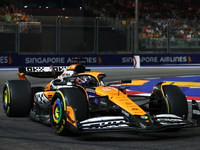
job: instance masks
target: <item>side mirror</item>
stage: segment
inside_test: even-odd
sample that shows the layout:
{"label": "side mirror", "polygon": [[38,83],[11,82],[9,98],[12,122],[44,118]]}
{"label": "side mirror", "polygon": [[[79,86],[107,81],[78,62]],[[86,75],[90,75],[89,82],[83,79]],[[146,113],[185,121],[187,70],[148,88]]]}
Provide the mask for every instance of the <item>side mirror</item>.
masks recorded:
{"label": "side mirror", "polygon": [[132,80],[128,79],[123,79],[122,81],[121,79],[121,84],[126,83],[132,83]]}

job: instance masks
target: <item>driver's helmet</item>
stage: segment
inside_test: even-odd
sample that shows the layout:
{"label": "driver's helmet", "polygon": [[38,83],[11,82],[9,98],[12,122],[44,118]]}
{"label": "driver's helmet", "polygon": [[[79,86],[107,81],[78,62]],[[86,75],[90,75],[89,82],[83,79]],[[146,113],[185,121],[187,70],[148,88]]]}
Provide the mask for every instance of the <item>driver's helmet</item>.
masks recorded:
{"label": "driver's helmet", "polygon": [[79,76],[79,78],[78,76],[76,80],[77,84],[84,86],[88,86],[90,82],[91,78],[92,77],[86,76]]}

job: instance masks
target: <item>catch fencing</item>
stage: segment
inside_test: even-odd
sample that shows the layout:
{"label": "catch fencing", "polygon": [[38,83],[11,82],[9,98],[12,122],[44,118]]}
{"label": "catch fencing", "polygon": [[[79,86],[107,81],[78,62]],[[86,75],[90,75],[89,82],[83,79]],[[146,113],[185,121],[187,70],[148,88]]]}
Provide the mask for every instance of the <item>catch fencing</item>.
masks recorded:
{"label": "catch fencing", "polygon": [[157,19],[151,20],[139,20],[138,25],[138,32],[134,32],[135,28],[134,27],[136,23],[134,20],[118,18],[98,17],[91,18],[59,16],[34,16],[35,22],[18,22],[12,23],[0,22],[0,52],[15,52],[19,54],[156,54],[194,53],[200,53],[200,27],[198,21],[190,20],[191,21],[177,20],[176,19],[166,20]]}

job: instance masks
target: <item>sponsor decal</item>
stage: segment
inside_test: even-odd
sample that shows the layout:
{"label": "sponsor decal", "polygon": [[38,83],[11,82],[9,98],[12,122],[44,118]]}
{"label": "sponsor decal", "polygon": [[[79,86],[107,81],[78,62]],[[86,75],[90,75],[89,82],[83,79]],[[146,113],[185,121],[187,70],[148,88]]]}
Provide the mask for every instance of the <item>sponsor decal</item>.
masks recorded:
{"label": "sponsor decal", "polygon": [[0,62],[1,64],[5,64],[8,63],[8,56],[0,56]]}
{"label": "sponsor decal", "polygon": [[96,97],[93,95],[88,95],[89,98]]}
{"label": "sponsor decal", "polygon": [[156,63],[163,63],[170,62],[174,62],[178,63],[179,61],[179,63],[184,62],[188,62],[186,61],[191,62],[191,60],[190,55],[187,59],[187,56],[177,56],[171,57],[173,56],[169,57],[167,56],[165,57],[159,57],[161,58],[157,57],[141,57],[141,62],[144,62],[151,63],[149,62],[153,63],[151,62]]}
{"label": "sponsor decal", "polygon": [[106,88],[101,88],[101,90],[105,91],[109,91],[116,90],[117,92],[117,89],[113,88],[108,88],[110,87]]}
{"label": "sponsor decal", "polygon": [[12,64],[12,59],[10,55],[9,58],[9,64]]}
{"label": "sponsor decal", "polygon": [[129,117],[129,113],[124,110],[122,110],[122,113],[128,117]]}
{"label": "sponsor decal", "polygon": [[140,116],[142,120],[143,119],[148,119],[148,116]]}
{"label": "sponsor decal", "polygon": [[54,65],[53,69],[54,71],[58,71],[59,72],[63,71],[64,68],[66,68],[66,66],[61,66],[55,67]]}
{"label": "sponsor decal", "polygon": [[52,98],[52,95],[48,95],[48,98]]}
{"label": "sponsor decal", "polygon": [[158,61],[158,57],[141,57],[140,61],[143,62],[152,62],[157,63]]}
{"label": "sponsor decal", "polygon": [[107,91],[111,91],[113,89],[107,88],[103,88],[100,90]]}
{"label": "sponsor decal", "polygon": [[190,56],[188,56],[188,62],[192,62],[192,60]]}
{"label": "sponsor decal", "polygon": [[184,57],[180,56],[178,57],[162,57],[160,58],[160,62],[187,62],[187,56],[182,56]]}
{"label": "sponsor decal", "polygon": [[[140,56],[140,62],[143,63],[179,63],[192,62],[192,60],[190,56],[168,56],[162,55],[164,56]],[[133,63],[134,61],[135,60],[131,57],[122,57],[122,63]]]}
{"label": "sponsor decal", "polygon": [[[50,67],[44,67],[40,66],[42,67],[26,67],[26,71],[29,72],[52,72],[52,68]],[[55,72],[61,72],[65,69],[63,68],[66,68],[66,66],[56,66],[58,67],[54,66],[53,69]]]}
{"label": "sponsor decal", "polygon": [[200,115],[200,111],[198,110],[193,110],[193,114],[196,115]]}
{"label": "sponsor decal", "polygon": [[[59,100],[56,100],[53,105],[52,111],[53,115],[53,121],[57,123],[59,123],[61,121],[62,115],[62,106]],[[62,126],[61,127],[62,129]]]}
{"label": "sponsor decal", "polygon": [[127,105],[132,105],[132,103],[128,102],[124,103]]}
{"label": "sponsor decal", "polygon": [[0,64],[12,64],[13,61],[12,60],[11,56],[0,56]]}
{"label": "sponsor decal", "polygon": [[122,63],[132,63],[133,62],[133,58],[131,57],[122,57]]}
{"label": "sponsor decal", "polygon": [[65,57],[53,57],[41,58],[43,57],[36,58],[32,58],[26,57],[25,60],[25,64],[35,64],[50,63],[54,64],[57,63],[65,63]]}
{"label": "sponsor decal", "polygon": [[26,71],[29,72],[44,72],[44,70],[45,72],[44,67],[26,67]]}
{"label": "sponsor decal", "polygon": [[94,89],[86,88],[86,91],[92,93],[96,93]]}
{"label": "sponsor decal", "polygon": [[102,61],[100,57],[97,59],[97,57],[70,57],[68,58],[66,63],[73,63],[73,59],[85,59],[87,60],[83,62],[87,63],[91,63],[89,64],[97,63],[99,61],[100,64]]}
{"label": "sponsor decal", "polygon": [[63,57],[37,57],[39,58],[35,57],[26,57],[25,60],[25,64],[44,64],[42,63],[46,64],[44,63],[55,64],[60,64],[69,63],[69,64],[73,63],[73,59],[86,59],[85,63],[93,64],[98,63],[102,63],[102,61],[101,57],[67,57],[69,58]]}
{"label": "sponsor decal", "polygon": [[98,63],[102,63],[103,62],[101,58],[102,57],[98,57]]}

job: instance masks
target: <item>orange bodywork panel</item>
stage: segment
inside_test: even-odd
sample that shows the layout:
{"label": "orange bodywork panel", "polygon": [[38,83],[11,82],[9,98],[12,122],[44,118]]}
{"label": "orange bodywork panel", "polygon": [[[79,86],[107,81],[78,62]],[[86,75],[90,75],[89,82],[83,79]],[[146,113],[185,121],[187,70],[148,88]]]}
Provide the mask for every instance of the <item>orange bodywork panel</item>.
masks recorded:
{"label": "orange bodywork panel", "polygon": [[45,87],[45,91],[51,90],[50,89],[50,83],[48,83]]}
{"label": "orange bodywork panel", "polygon": [[67,70],[75,70],[75,67],[79,64],[73,64],[69,66],[68,65]]}
{"label": "orange bodywork panel", "polygon": [[114,102],[116,104],[128,112],[133,115],[144,115],[148,114],[135,103],[129,98],[128,97],[127,95],[115,88],[106,86],[104,87],[105,86],[100,86],[96,88],[96,91],[97,95],[104,96],[108,96],[110,101]]}
{"label": "orange bodywork panel", "polygon": [[72,107],[68,106],[67,107],[67,113],[66,111],[67,115],[67,118],[66,118],[68,122],[69,122],[74,126],[76,126],[75,117],[74,111]]}
{"label": "orange bodywork panel", "polygon": [[54,96],[55,91],[44,91],[44,95],[50,100],[52,100],[53,94]]}
{"label": "orange bodywork panel", "polygon": [[22,80],[27,80],[24,74],[25,73],[17,73],[21,81]]}
{"label": "orange bodywork panel", "polygon": [[105,74],[102,72],[88,72],[84,73],[79,73],[79,75],[90,75],[96,78],[98,82],[99,86],[100,85],[98,77],[100,74]]}
{"label": "orange bodywork panel", "polygon": [[79,73],[79,75],[83,75],[86,74],[84,75],[89,75],[93,76],[97,78],[100,74],[105,74],[102,72],[88,72],[84,73]]}

